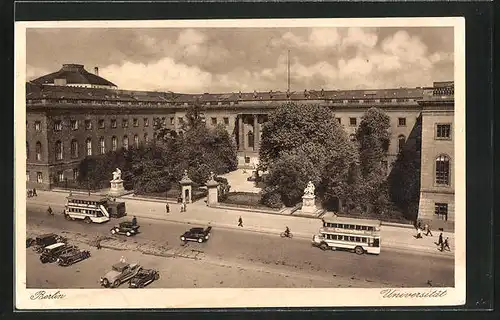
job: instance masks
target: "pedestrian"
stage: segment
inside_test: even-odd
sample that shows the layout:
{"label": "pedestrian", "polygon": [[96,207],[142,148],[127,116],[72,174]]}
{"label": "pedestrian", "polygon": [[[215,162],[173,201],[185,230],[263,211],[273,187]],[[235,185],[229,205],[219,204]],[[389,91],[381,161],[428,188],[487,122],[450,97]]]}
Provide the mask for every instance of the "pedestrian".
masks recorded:
{"label": "pedestrian", "polygon": [[101,240],[103,240],[99,237],[97,237],[96,242],[96,247],[99,251],[102,247],[101,244]]}
{"label": "pedestrian", "polygon": [[441,232],[438,239],[438,242],[434,244],[436,244],[438,246],[443,245],[443,235]]}
{"label": "pedestrian", "polygon": [[442,252],[444,249],[448,249],[446,250],[451,251],[449,244],[449,239],[447,236],[443,244],[443,248]]}
{"label": "pedestrian", "polygon": [[425,235],[428,236],[429,236],[430,233],[430,236],[433,236],[432,231],[431,233],[430,225],[427,224],[425,225],[426,231]]}
{"label": "pedestrian", "polygon": [[422,223],[419,219],[417,225],[418,230],[419,229],[423,228],[422,227]]}
{"label": "pedestrian", "polygon": [[422,233],[421,235],[422,229],[421,231],[420,226],[417,230],[417,233],[416,238],[418,239],[422,238]]}
{"label": "pedestrian", "polygon": [[241,217],[241,215],[238,220],[238,225],[239,227],[243,227],[243,221]]}
{"label": "pedestrian", "polygon": [[34,188],[33,187],[32,194],[32,195],[36,197],[37,195],[36,189]]}
{"label": "pedestrian", "polygon": [[184,212],[187,212],[187,203],[184,202]]}
{"label": "pedestrian", "polygon": [[170,212],[170,208],[168,203],[166,203],[166,213],[168,214]]}
{"label": "pedestrian", "polygon": [[121,256],[120,261],[121,263],[125,263],[125,259],[124,256]]}
{"label": "pedestrian", "polygon": [[136,226],[137,224],[137,220],[136,216],[133,216],[132,223],[133,226]]}

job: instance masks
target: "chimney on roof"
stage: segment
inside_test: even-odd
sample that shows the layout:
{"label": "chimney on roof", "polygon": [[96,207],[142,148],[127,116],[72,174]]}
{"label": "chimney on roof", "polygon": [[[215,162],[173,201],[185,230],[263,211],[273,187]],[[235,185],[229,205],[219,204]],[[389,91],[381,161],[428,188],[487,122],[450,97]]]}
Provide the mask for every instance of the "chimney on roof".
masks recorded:
{"label": "chimney on roof", "polygon": [[96,65],[96,67],[94,67],[94,71],[95,75],[97,75],[98,77],[99,73],[99,69]]}

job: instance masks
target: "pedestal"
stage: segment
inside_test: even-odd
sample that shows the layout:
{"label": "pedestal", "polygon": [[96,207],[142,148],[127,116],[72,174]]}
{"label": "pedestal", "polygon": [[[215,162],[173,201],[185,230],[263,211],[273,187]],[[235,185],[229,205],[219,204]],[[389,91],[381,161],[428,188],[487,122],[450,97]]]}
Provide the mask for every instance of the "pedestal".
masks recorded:
{"label": "pedestal", "polygon": [[211,181],[206,184],[207,186],[208,193],[207,196],[207,205],[213,207],[217,206],[218,202],[218,183],[214,181]]}
{"label": "pedestal", "polygon": [[318,210],[315,204],[315,196],[313,195],[305,195],[301,198],[303,199],[302,209],[301,207],[301,212],[306,213],[310,213],[310,214],[314,213]]}
{"label": "pedestal", "polygon": [[123,184],[123,180],[119,179],[121,180],[112,180],[110,181],[111,187],[109,193],[110,195],[117,196],[123,195],[125,192],[125,190]]}

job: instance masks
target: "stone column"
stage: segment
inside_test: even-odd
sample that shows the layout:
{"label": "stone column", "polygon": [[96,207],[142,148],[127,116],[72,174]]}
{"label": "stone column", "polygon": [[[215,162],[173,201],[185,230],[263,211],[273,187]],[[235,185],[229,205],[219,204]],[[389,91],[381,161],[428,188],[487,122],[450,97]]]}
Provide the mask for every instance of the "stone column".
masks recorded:
{"label": "stone column", "polygon": [[241,114],[239,115],[238,116],[238,130],[239,134],[238,141],[238,149],[241,151],[245,150],[244,149],[244,139],[243,120],[243,115]]}
{"label": "stone column", "polygon": [[208,192],[207,197],[207,206],[214,207],[216,207],[218,203],[218,186],[219,184],[214,180],[214,176],[211,172],[211,177],[207,183],[206,184]]}
{"label": "stone column", "polygon": [[259,116],[260,115],[256,114],[254,116],[254,151],[258,151],[260,146],[260,131]]}

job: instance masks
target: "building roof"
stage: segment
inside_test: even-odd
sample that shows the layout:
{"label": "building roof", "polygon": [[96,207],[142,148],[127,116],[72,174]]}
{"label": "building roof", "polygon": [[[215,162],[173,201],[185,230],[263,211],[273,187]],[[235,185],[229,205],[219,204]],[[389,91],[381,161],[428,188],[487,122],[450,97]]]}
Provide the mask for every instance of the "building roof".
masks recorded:
{"label": "building roof", "polygon": [[59,71],[45,75],[34,80],[31,81],[39,85],[47,84],[54,84],[56,79],[64,79],[67,84],[77,85],[80,84],[85,85],[89,85],[107,86],[116,87],[116,85],[109,81],[95,74],[90,73],[84,69],[84,66],[79,64],[63,64],[62,68]]}

